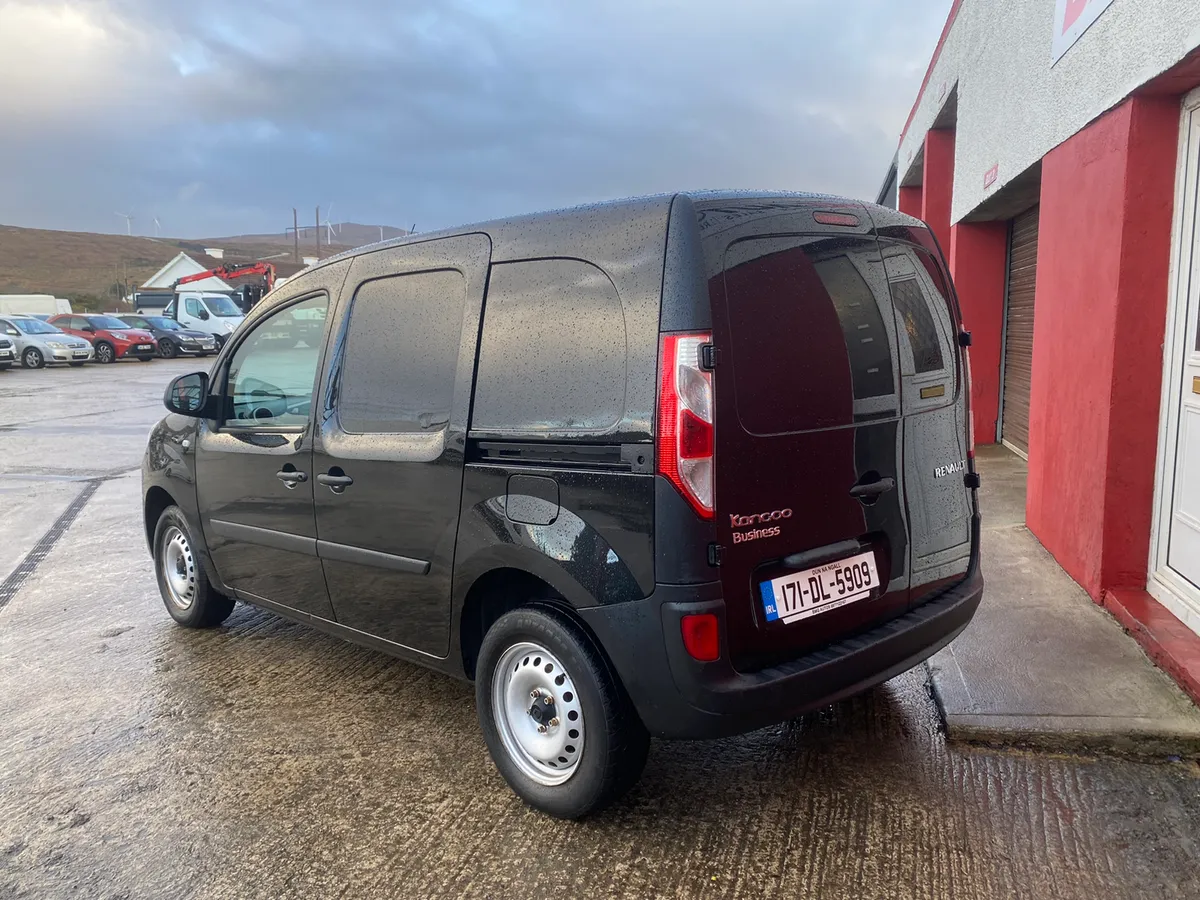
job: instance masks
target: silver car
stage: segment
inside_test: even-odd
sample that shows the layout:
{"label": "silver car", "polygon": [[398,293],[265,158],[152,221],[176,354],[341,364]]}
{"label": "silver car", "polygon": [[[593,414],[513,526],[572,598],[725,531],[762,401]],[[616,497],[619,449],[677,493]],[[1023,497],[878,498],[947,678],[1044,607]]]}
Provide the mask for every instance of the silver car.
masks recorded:
{"label": "silver car", "polygon": [[25,368],[33,369],[40,368],[51,362],[63,362],[73,366],[82,366],[94,357],[93,346],[86,340],[64,333],[54,326],[32,316],[18,315],[0,316],[0,335],[14,343],[17,357]]}

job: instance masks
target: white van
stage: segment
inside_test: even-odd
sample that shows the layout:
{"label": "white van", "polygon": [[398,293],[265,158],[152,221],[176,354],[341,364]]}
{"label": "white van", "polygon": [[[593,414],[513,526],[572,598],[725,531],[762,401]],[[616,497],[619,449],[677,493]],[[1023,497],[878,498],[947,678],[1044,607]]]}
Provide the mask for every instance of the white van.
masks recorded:
{"label": "white van", "polygon": [[212,334],[220,347],[244,319],[243,313],[228,295],[220,293],[196,292],[180,292],[167,306],[162,314],[177,321],[186,328]]}
{"label": "white van", "polygon": [[48,294],[7,294],[0,296],[0,314],[19,315],[43,315],[47,316],[73,312],[69,299],[57,298]]}

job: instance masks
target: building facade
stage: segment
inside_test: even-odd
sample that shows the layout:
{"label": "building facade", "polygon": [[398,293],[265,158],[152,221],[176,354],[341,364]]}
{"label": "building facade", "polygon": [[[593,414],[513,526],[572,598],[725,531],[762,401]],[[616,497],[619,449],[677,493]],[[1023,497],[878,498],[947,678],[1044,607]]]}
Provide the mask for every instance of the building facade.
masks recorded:
{"label": "building facade", "polygon": [[[972,331],[973,405],[978,443],[1001,441],[1028,460],[1027,524],[1064,568],[1090,593],[1160,651],[1164,642],[1200,661],[1200,231],[1200,2],[1188,0],[955,0],[879,199],[929,222],[950,262],[968,328]],[[1200,673],[1168,659],[1166,667],[1197,697]]]}

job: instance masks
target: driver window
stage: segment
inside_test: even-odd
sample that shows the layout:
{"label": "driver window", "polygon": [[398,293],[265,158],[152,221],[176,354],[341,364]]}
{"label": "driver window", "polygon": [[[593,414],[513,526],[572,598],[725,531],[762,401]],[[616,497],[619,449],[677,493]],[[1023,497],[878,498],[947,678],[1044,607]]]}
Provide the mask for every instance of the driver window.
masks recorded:
{"label": "driver window", "polygon": [[227,422],[235,425],[304,426],[308,421],[319,355],[329,301],[327,296],[319,295],[283,309],[262,320],[238,347],[230,361],[226,388]]}
{"label": "driver window", "polygon": [[190,297],[185,299],[185,309],[187,314],[194,317],[199,318],[201,314],[201,306],[199,300],[193,297]]}
{"label": "driver window", "polygon": [[15,326],[8,322],[3,322],[3,329],[6,334],[11,335],[18,335],[19,337],[20,332]]}

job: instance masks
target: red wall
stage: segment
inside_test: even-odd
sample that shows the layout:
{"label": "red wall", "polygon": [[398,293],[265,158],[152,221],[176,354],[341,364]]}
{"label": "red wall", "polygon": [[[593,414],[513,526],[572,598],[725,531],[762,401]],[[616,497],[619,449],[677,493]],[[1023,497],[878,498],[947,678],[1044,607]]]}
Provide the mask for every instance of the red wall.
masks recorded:
{"label": "red wall", "polygon": [[922,211],[920,216],[935,234],[944,252],[948,254],[950,243],[950,224],[954,174],[955,132],[951,130],[930,130],[926,136],[924,148],[922,198]]}
{"label": "red wall", "polygon": [[971,361],[972,375],[971,402],[975,420],[977,444],[995,443],[999,401],[1004,297],[1007,258],[1008,222],[985,222],[981,223],[961,223],[952,227],[949,248],[949,263],[962,310],[964,327],[972,333]]}
{"label": "red wall", "polygon": [[1172,98],[1132,98],[1053,150],[1043,159],[1031,401],[1027,524],[1065,569],[1097,600],[1105,589],[1145,585],[1157,438],[1179,107]]}
{"label": "red wall", "polygon": [[901,186],[898,193],[898,207],[900,212],[919,218],[921,217],[923,200],[922,187],[918,185],[909,187]]}

